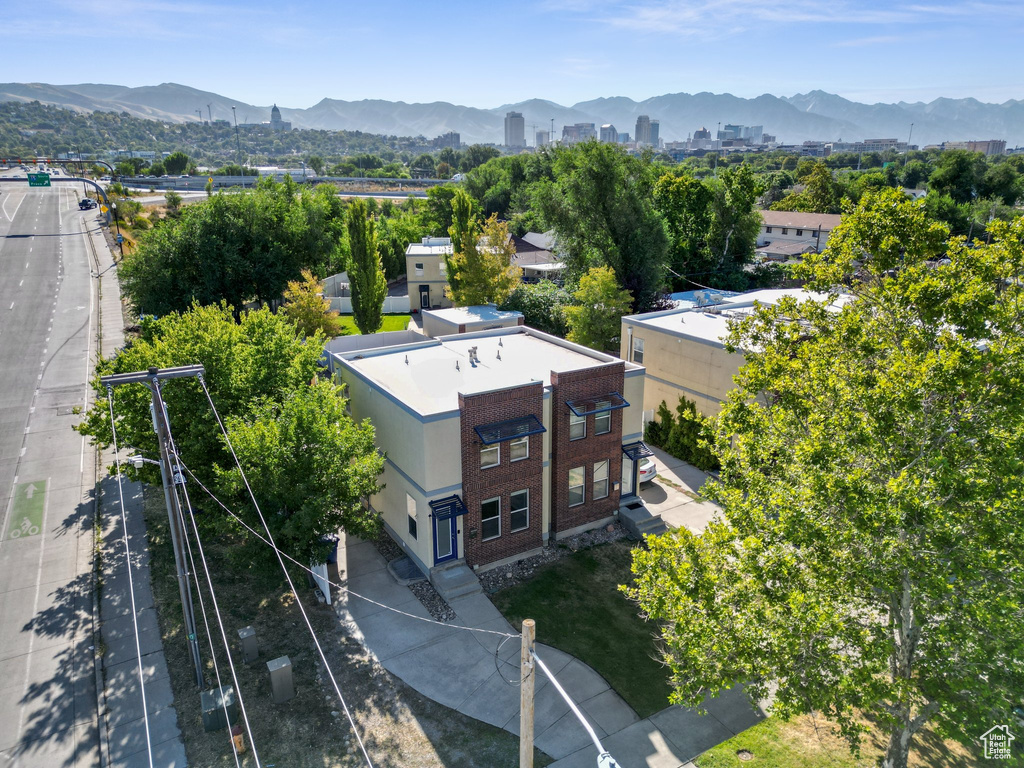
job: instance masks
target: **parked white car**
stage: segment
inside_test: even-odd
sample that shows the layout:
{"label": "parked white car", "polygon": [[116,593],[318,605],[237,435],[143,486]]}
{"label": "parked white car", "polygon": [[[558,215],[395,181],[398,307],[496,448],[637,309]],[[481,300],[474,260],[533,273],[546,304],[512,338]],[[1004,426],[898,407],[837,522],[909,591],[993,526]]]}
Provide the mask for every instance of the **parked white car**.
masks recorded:
{"label": "parked white car", "polygon": [[657,475],[657,466],[655,461],[649,457],[645,457],[640,460],[637,472],[637,479],[638,485],[649,482],[654,480]]}

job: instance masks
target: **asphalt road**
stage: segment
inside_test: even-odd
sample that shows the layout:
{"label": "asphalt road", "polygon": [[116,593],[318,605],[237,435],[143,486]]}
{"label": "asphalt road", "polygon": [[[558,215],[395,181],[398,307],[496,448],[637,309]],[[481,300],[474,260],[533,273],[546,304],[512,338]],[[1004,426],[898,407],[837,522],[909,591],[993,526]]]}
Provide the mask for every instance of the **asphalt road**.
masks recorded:
{"label": "asphalt road", "polygon": [[0,767],[99,766],[92,618],[91,560],[94,474],[93,452],[70,427],[82,417],[74,412],[86,404],[88,379],[95,357],[91,260],[83,228],[96,226],[96,211],[79,212],[75,190],[59,187],[35,189],[7,183],[0,194]]}

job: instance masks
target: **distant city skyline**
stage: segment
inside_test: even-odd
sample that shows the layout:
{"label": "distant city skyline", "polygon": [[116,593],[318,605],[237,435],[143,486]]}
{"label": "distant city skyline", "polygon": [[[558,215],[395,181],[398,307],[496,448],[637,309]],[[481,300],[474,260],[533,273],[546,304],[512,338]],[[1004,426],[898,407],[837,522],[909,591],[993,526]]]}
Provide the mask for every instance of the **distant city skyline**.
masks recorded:
{"label": "distant city skyline", "polygon": [[820,88],[858,102],[930,101],[941,96],[996,102],[1024,98],[1024,74],[1018,45],[1024,34],[1024,5],[1015,0],[907,2],[798,0],[779,6],[755,0],[553,0],[480,4],[454,0],[444,6],[401,0],[387,4],[330,4],[299,0],[285,4],[263,0],[184,1],[110,0],[86,5],[65,0],[40,0],[5,7],[4,81],[55,83],[115,82],[133,87],[173,81],[251,103],[306,109],[324,98],[446,102],[491,109],[537,97],[568,105],[595,98],[625,96],[638,101],[666,93],[707,91],[751,98],[766,92],[784,97]]}

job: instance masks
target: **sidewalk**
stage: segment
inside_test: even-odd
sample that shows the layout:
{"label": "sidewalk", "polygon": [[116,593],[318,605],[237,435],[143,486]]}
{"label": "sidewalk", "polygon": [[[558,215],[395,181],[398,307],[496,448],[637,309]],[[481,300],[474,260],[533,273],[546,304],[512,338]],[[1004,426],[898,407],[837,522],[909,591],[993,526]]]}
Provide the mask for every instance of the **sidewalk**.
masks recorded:
{"label": "sidewalk", "polygon": [[[100,704],[103,766],[111,768],[134,768],[149,765],[141,697],[135,634],[137,621],[154,766],[158,768],[179,768],[187,764],[175,709],[150,582],[149,557],[142,508],[141,483],[124,482],[124,495],[136,612],[133,622],[117,477],[106,475],[100,479],[99,509],[103,588],[99,608],[100,635],[106,650],[101,658],[103,689]],[[124,343],[120,293],[116,270],[109,268],[113,261],[101,227],[96,227],[90,217],[90,240],[99,264],[101,297],[102,355],[107,358]],[[101,453],[102,468],[114,464],[113,450]]]}
{"label": "sidewalk", "polygon": [[[340,594],[335,609],[350,631],[374,654],[386,669],[422,694],[464,714],[502,728],[514,734],[519,734],[519,636],[483,593],[457,599],[449,603],[457,616],[453,624],[515,636],[507,639],[497,634],[472,632],[436,623],[409,589],[398,584],[386,569],[386,562],[370,542],[343,538],[339,547],[338,566],[342,584],[357,593],[427,621],[405,616],[344,593]],[[681,707],[670,707],[642,721],[600,675],[573,656],[539,643],[536,652],[585,714],[606,747],[623,768],[677,768],[699,754],[762,719],[764,715],[752,709],[738,690],[708,704],[711,715],[704,717]],[[592,767],[596,762],[596,751],[585,730],[540,670],[535,687],[535,746],[557,760],[557,768]]]}
{"label": "sidewalk", "polygon": [[705,482],[709,479],[709,475],[653,446],[649,446],[657,465],[658,477],[641,488],[639,494],[652,514],[659,514],[667,525],[674,528],[685,527],[694,533],[700,533],[720,510],[717,505],[700,497],[700,491]]}

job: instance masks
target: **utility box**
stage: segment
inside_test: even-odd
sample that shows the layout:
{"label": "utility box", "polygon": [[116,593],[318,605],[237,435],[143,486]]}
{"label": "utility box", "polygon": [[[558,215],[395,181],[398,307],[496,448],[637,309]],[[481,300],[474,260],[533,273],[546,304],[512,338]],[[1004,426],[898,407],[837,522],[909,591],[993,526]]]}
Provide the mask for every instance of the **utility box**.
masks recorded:
{"label": "utility box", "polygon": [[244,663],[250,664],[258,660],[259,652],[255,630],[251,625],[238,630],[238,635],[240,639]]}
{"label": "utility box", "polygon": [[238,707],[233,689],[229,686],[224,686],[218,689],[212,689],[201,692],[201,702],[202,718],[205,731],[210,732],[220,730],[234,724],[238,719]]}
{"label": "utility box", "polygon": [[267,662],[267,668],[269,672],[274,703],[281,704],[295,697],[295,692],[290,659],[286,655]]}

